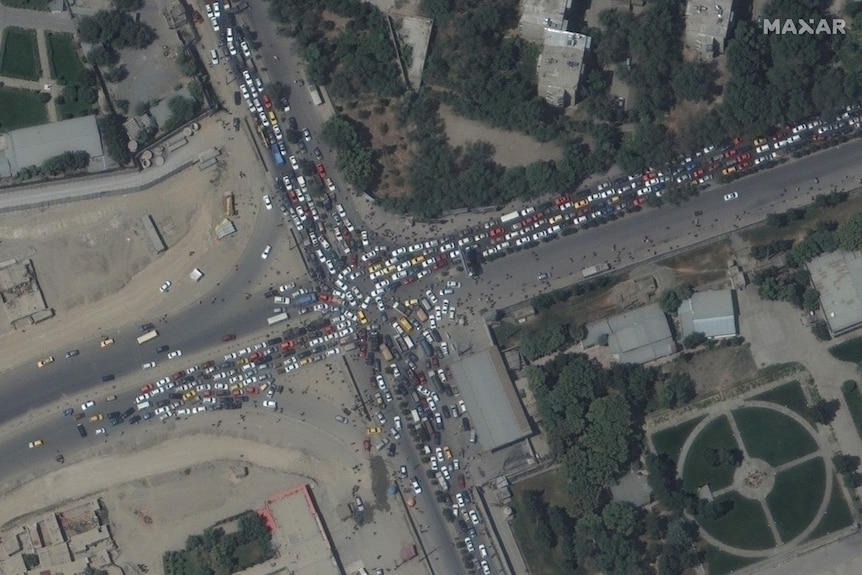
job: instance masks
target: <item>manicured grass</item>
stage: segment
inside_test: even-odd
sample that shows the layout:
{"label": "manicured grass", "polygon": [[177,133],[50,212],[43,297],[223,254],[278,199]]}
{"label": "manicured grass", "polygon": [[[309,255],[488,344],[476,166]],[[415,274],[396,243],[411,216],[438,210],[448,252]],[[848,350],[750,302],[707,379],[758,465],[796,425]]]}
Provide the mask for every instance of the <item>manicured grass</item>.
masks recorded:
{"label": "manicured grass", "polygon": [[816,458],[780,472],[776,477],[775,484],[766,499],[779,533],[784,542],[788,542],[801,533],[815,518],[825,492],[826,472],[822,459]]}
{"label": "manicured grass", "polygon": [[755,500],[746,499],[736,492],[732,492],[715,499],[716,502],[732,501],[733,507],[728,513],[716,520],[707,520],[700,516],[696,518],[704,530],[724,543],[743,549],[761,549],[772,548],[775,543],[766,520],[766,516],[759,502]]}
{"label": "manicured grass", "polygon": [[862,361],[862,337],[858,337],[846,341],[842,343],[829,348],[829,352],[837,359],[842,361],[851,362],[855,364]]}
{"label": "manicured grass", "polygon": [[792,381],[774,388],[771,390],[753,397],[751,399],[775,403],[792,410],[802,416],[813,425],[815,422],[811,420],[805,395],[801,388],[801,384],[797,381]]}
{"label": "manicured grass", "polygon": [[75,80],[84,68],[83,64],[78,54],[73,35],[66,33],[61,33],[45,32],[47,46],[52,78],[56,79],[59,83],[64,84]]}
{"label": "manicured grass", "polygon": [[842,392],[849,411],[854,422],[858,434],[862,437],[862,392],[857,385],[850,389],[845,386],[842,386]]}
{"label": "manicured grass", "polygon": [[22,89],[0,87],[0,131],[5,131],[47,123],[48,119],[46,107],[42,102],[38,93]]}
{"label": "manicured grass", "polygon": [[0,74],[7,77],[35,81],[40,79],[41,71],[36,34],[36,30],[13,27],[9,27],[4,30],[2,46],[2,55],[0,55]]}
{"label": "manicured grass", "polygon": [[0,3],[13,8],[18,8],[42,11],[49,11],[49,5],[47,0],[0,0]]}
{"label": "manicured grass", "polygon": [[705,456],[708,449],[739,448],[729,423],[725,416],[721,416],[712,421],[701,431],[693,442],[686,458],[683,470],[683,480],[685,488],[690,491],[695,492],[701,485],[709,484],[711,489],[715,491],[731,485],[736,468],[732,465],[721,465],[715,468]]}
{"label": "manicured grass", "polygon": [[853,518],[847,504],[839,485],[839,481],[836,477],[833,481],[833,488],[829,504],[826,510],[826,513],[816,528],[808,535],[808,540],[814,540],[848,527],[853,524]]}
{"label": "manicured grass", "polygon": [[776,466],[786,463],[817,450],[816,441],[802,426],[792,419],[774,410],[763,408],[742,408],[733,411],[732,414],[740,431],[747,452],[750,457],[762,459],[771,465]]}
{"label": "manicured grass", "polygon": [[676,426],[655,433],[652,437],[653,444],[657,453],[668,455],[672,460],[677,461],[684,443],[694,428],[702,421],[705,415],[685,422]]}
{"label": "manicured grass", "polygon": [[726,575],[759,561],[760,559],[741,557],[724,552],[711,546],[706,549],[706,562],[708,565],[710,575]]}

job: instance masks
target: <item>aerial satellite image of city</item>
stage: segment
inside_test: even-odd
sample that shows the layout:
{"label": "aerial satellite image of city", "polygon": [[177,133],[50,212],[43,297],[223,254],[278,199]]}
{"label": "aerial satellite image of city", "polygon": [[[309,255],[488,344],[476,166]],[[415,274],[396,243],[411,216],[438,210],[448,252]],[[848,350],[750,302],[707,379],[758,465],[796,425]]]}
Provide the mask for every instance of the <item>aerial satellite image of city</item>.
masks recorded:
{"label": "aerial satellite image of city", "polygon": [[859,575],[862,571],[862,41],[859,0],[0,0],[0,475],[0,575]]}

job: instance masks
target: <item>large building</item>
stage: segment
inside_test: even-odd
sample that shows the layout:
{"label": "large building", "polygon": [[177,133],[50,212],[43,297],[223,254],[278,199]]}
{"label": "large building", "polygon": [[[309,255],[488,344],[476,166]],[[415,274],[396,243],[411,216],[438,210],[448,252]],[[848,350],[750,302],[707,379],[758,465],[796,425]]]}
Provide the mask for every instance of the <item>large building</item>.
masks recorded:
{"label": "large building", "polygon": [[568,25],[567,16],[573,0],[521,0],[521,14],[519,22],[519,36],[528,41],[541,45],[544,40],[546,28],[558,30],[566,30]]}
{"label": "large building", "polygon": [[0,135],[0,178],[14,177],[24,168],[31,166],[41,166],[44,161],[65,152],[84,151],[90,154],[90,172],[107,170],[109,160],[105,157],[97,121],[95,115],[88,116],[11,131],[4,135]]}
{"label": "large building", "polygon": [[587,336],[583,343],[585,349],[602,343],[606,337],[607,345],[614,361],[621,363],[645,363],[675,353],[676,347],[667,318],[656,303],[628,312],[592,323],[587,326]]}
{"label": "large building", "polygon": [[538,80],[538,95],[543,98],[551,105],[562,108],[574,103],[577,98],[577,91],[584,69],[584,57],[591,44],[591,38],[582,34],[546,28],[544,32],[544,44],[537,68]]}
{"label": "large building", "polygon": [[844,334],[862,325],[862,253],[838,251],[819,256],[807,264],[815,288],[819,291],[821,307],[826,321],[833,336]]}
{"label": "large building", "polygon": [[691,298],[683,301],[678,311],[683,336],[687,336],[697,332],[705,334],[709,338],[719,338],[732,337],[738,335],[737,316],[732,290],[717,290],[694,293]]}
{"label": "large building", "polygon": [[511,445],[533,433],[525,412],[498,348],[492,347],[485,351],[468,357],[453,364],[451,370],[466,404],[470,408],[468,414],[472,427],[476,432],[478,443],[485,449],[491,451]]}
{"label": "large building", "polygon": [[733,18],[732,5],[732,0],[689,0],[686,5],[685,45],[699,59],[707,61],[716,57],[724,52],[730,24]]}

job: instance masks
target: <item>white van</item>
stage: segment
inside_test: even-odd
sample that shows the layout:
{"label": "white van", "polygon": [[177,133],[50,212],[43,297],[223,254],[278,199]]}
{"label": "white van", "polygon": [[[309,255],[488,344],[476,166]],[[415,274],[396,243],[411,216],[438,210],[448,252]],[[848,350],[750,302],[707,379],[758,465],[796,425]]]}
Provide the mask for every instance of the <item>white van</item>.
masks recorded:
{"label": "white van", "polygon": [[415,346],[414,341],[413,341],[411,336],[405,333],[402,337],[408,349],[408,350],[412,350]]}
{"label": "white van", "polygon": [[138,403],[136,407],[138,411],[142,411],[151,407],[151,402],[147,401],[145,401]]}
{"label": "white van", "polygon": [[470,443],[471,443],[475,444],[477,440],[477,435],[475,430],[471,430],[470,435]]}

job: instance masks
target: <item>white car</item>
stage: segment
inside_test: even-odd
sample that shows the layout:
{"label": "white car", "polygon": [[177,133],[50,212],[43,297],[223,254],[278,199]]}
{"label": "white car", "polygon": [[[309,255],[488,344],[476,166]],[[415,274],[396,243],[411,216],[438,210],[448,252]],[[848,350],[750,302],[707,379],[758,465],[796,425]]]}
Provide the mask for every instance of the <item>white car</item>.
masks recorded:
{"label": "white car", "polygon": [[414,477],[413,481],[411,483],[412,489],[413,487],[414,494],[418,495],[422,493],[422,490],[418,477]]}
{"label": "white car", "polygon": [[175,350],[171,352],[166,356],[170,359],[178,358],[182,356],[182,351],[180,350]]}
{"label": "white car", "polygon": [[266,245],[264,250],[261,255],[261,258],[265,260],[268,258],[272,250],[272,246],[270,245]]}
{"label": "white car", "polygon": [[447,288],[456,289],[460,288],[462,284],[458,281],[451,280],[447,282]]}
{"label": "white car", "polygon": [[481,521],[479,516],[475,510],[470,510],[469,512],[469,516],[471,520],[471,521],[474,525],[478,525]]}
{"label": "white car", "polygon": [[106,430],[104,427],[101,427],[95,430],[96,435],[107,435]]}
{"label": "white car", "polygon": [[156,367],[156,365],[157,365],[155,361],[149,361],[151,362],[147,362],[142,365],[142,369],[145,370]]}
{"label": "white car", "polygon": [[272,202],[270,196],[268,195],[264,195],[263,198],[263,202],[267,210],[271,210],[273,206],[272,207]]}
{"label": "white car", "polygon": [[472,553],[475,549],[474,544],[472,538],[468,537],[464,539],[464,542],[467,550]]}
{"label": "white car", "polygon": [[81,405],[81,411],[85,411],[90,408],[95,406],[95,401],[91,400],[86,402]]}
{"label": "white car", "polygon": [[210,53],[212,66],[213,65],[218,65],[219,61],[218,55],[217,51],[214,48]]}
{"label": "white car", "polygon": [[480,555],[483,559],[488,557],[488,552],[486,547],[484,544],[480,544],[478,548],[479,552]]}
{"label": "white car", "polygon": [[466,506],[466,502],[462,494],[458,493],[456,497],[457,504],[459,508],[463,508]]}
{"label": "white car", "polygon": [[168,280],[164,282],[160,288],[160,292],[163,293],[167,293],[170,289],[172,285],[172,281]]}
{"label": "white car", "polygon": [[275,410],[279,407],[276,401],[272,400],[264,400],[262,404],[264,406],[263,407]]}
{"label": "white car", "polygon": [[240,44],[243,54],[246,58],[251,58],[251,52],[247,42],[243,40]]}
{"label": "white car", "polygon": [[738,198],[739,194],[736,192],[730,192],[732,193],[725,194],[724,197],[724,201],[730,201]]}

